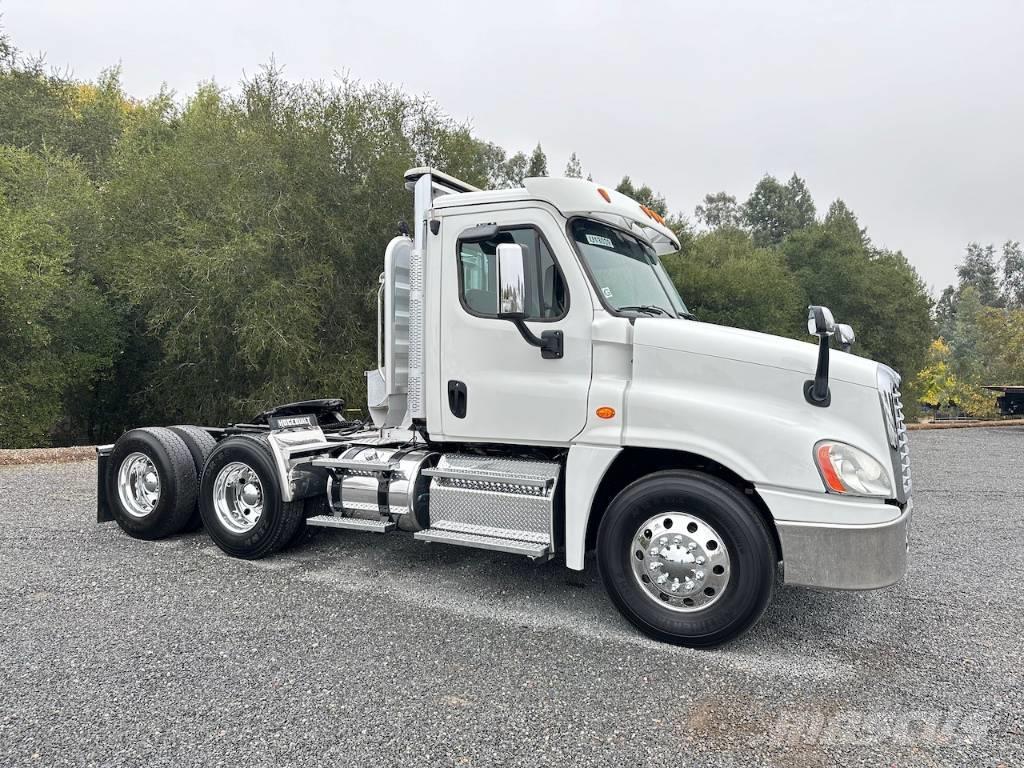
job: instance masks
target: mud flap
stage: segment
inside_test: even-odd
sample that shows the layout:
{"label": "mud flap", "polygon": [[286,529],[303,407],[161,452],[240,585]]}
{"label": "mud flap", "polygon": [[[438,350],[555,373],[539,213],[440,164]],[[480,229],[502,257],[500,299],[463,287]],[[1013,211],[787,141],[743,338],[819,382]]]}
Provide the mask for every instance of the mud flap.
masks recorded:
{"label": "mud flap", "polygon": [[108,469],[110,452],[114,449],[112,445],[97,446],[97,523],[109,522],[114,520],[109,504],[105,482]]}

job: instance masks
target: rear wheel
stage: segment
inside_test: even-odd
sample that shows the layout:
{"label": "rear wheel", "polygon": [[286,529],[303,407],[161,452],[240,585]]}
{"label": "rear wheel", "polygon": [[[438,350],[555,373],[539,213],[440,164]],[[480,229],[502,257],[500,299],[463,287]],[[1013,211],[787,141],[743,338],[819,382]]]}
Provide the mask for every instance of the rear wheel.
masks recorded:
{"label": "rear wheel", "polygon": [[304,519],[304,501],[284,502],[281,497],[281,488],[267,437],[263,435],[237,435],[221,441],[209,456],[203,471],[200,489],[200,510],[204,526],[212,539],[226,554],[245,559],[258,559],[276,552],[293,540]]}
{"label": "rear wheel", "polygon": [[[197,479],[201,478],[203,468],[208,457],[216,445],[216,440],[205,430],[199,427],[190,425],[176,425],[167,428],[183,441],[192,457],[196,472]],[[184,531],[195,531],[202,527],[202,521],[197,502],[184,529]]]}
{"label": "rear wheel", "polygon": [[748,630],[762,615],[771,598],[775,576],[775,553],[771,535],[757,510],[741,492],[717,478],[690,471],[658,472],[633,483],[615,497],[604,515],[598,533],[598,562],[605,586],[614,604],[632,624],[656,639],[693,647],[710,647],[730,641]]}
{"label": "rear wheel", "polygon": [[194,464],[186,446],[178,436],[166,428],[143,428],[129,431],[117,440],[110,456],[106,480],[107,494],[115,521],[131,537],[150,540],[160,539],[178,533],[185,528],[196,505],[197,481]]}

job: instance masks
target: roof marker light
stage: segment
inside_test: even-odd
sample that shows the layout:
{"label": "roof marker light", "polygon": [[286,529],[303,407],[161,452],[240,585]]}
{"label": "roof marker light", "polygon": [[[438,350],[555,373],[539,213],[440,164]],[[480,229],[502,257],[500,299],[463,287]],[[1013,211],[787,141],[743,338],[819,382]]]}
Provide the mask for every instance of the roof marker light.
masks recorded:
{"label": "roof marker light", "polygon": [[610,195],[606,189],[599,187],[597,191],[606,202],[611,203]]}

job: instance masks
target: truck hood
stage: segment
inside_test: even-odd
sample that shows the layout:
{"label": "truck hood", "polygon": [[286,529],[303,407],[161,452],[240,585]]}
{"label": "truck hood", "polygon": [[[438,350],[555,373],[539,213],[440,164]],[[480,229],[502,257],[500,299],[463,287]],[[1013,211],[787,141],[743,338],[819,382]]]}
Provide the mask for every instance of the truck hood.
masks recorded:
{"label": "truck hood", "polygon": [[[817,345],[772,335],[707,323],[667,318],[636,318],[634,327],[633,344],[734,360],[793,371],[814,378],[818,353]],[[878,362],[832,349],[830,356],[830,378],[877,389]]]}

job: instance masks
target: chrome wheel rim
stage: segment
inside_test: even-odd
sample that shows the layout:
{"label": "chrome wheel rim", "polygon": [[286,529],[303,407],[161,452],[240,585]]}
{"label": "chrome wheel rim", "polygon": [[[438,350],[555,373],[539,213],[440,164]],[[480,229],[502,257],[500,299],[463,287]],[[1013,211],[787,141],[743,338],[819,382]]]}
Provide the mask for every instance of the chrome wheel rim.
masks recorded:
{"label": "chrome wheel rim", "polygon": [[142,518],[152,513],[159,502],[161,489],[159,473],[151,459],[141,452],[133,452],[123,459],[118,471],[117,482],[118,495],[123,509],[132,517]]}
{"label": "chrome wheel rim", "polygon": [[679,512],[670,512],[651,517],[639,527],[631,541],[629,555],[635,579],[647,597],[664,608],[680,612],[694,612],[707,609],[721,598],[728,588],[731,572],[728,549],[719,534],[707,523],[692,515]]}
{"label": "chrome wheel rim", "polygon": [[236,534],[244,534],[251,530],[259,521],[263,512],[263,492],[262,485],[256,472],[247,464],[240,462],[232,462],[223,467],[215,478],[213,493],[214,511],[219,522],[229,531]]}

